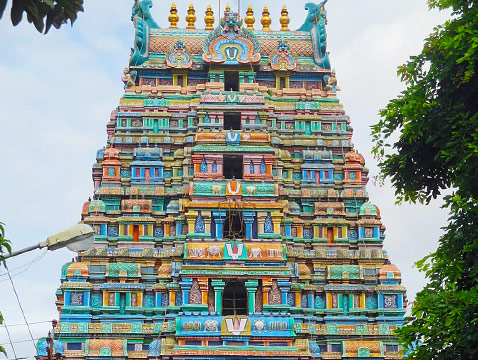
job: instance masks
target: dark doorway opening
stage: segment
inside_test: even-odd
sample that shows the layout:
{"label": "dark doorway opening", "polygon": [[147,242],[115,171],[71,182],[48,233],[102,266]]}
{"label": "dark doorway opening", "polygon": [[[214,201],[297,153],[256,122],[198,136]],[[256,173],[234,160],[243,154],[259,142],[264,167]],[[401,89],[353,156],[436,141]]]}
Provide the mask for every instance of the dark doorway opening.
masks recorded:
{"label": "dark doorway opening", "polygon": [[224,73],[225,87],[225,91],[239,91],[239,72],[235,71],[227,71]]}
{"label": "dark doorway opening", "polygon": [[242,179],[243,175],[243,159],[242,155],[224,155],[223,162],[223,174],[226,179]]}
{"label": "dark doorway opening", "polygon": [[222,316],[237,315],[247,315],[247,292],[245,286],[240,282],[236,280],[233,280],[228,282],[224,290],[223,296],[222,311]]}
{"label": "dark doorway opening", "polygon": [[231,239],[243,239],[245,236],[245,228],[242,217],[242,213],[237,211],[229,211],[226,217],[224,224],[224,238]]}
{"label": "dark doorway opening", "polygon": [[241,114],[239,113],[225,113],[224,116],[224,130],[241,130]]}

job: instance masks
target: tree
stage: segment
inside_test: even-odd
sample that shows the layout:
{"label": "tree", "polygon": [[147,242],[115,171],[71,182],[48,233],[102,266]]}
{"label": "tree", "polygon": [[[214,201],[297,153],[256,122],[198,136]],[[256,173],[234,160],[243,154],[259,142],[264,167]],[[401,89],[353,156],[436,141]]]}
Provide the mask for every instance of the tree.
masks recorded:
{"label": "tree", "polygon": [[[8,253],[11,253],[11,245],[9,240],[5,239],[5,229],[4,224],[0,222],[0,265],[5,263],[4,255]],[[4,353],[6,356],[6,352],[5,349],[1,346],[0,347],[0,353]],[[3,317],[1,313],[0,314],[0,325],[3,324]]]}
{"label": "tree", "polygon": [[[83,0],[12,0],[10,16],[13,25],[17,26],[22,20],[24,12],[27,17],[28,22],[33,24],[40,33],[48,33],[52,25],[57,29],[58,29],[69,20],[72,25],[77,18],[78,12],[83,12]],[[7,6],[8,0],[0,0],[0,19],[2,18]]]}
{"label": "tree", "polygon": [[412,349],[410,356],[419,360],[478,359],[478,99],[478,0],[428,0],[429,8],[452,9],[452,18],[444,24],[437,26],[426,40],[422,51],[397,70],[407,87],[397,98],[390,101],[380,113],[382,119],[372,127],[373,151],[379,162],[381,180],[389,177],[394,187],[398,202],[429,202],[446,191],[454,193],[445,197],[445,205],[450,211],[450,216],[436,251],[416,263],[417,267],[426,274],[428,284],[417,295],[410,316],[405,319],[405,326],[397,331],[405,347]]}

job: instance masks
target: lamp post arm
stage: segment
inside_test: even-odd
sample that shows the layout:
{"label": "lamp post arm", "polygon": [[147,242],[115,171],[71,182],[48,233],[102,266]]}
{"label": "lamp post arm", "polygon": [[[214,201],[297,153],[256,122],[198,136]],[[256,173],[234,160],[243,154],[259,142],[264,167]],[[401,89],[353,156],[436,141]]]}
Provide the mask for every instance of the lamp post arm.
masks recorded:
{"label": "lamp post arm", "polygon": [[31,251],[36,249],[40,249],[48,246],[47,242],[41,242],[34,245],[30,246],[13,252],[9,254],[6,254],[3,256],[5,260],[6,259]]}

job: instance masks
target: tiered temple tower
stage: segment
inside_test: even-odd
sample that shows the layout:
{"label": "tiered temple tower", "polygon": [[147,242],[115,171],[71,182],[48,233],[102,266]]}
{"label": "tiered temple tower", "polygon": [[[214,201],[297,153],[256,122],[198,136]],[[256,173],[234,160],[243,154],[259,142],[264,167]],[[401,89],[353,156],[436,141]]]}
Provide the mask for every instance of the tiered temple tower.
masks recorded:
{"label": "tiered temple tower", "polygon": [[[187,29],[177,29],[178,11],[174,3],[169,13],[170,28],[160,28],[150,15],[151,1],[136,1],[132,17],[136,35],[129,66],[124,73],[125,93],[107,125],[108,145],[99,151],[93,169],[94,197],[83,205],[82,221],[96,229],[96,245],[63,267],[56,303],[60,314],[54,333],[54,350],[69,359],[335,359],[401,359],[394,329],[403,323],[406,301],[399,270],[389,260],[383,246],[385,228],[381,222],[379,208],[369,202],[366,186],[369,175],[362,156],[353,148],[351,123],[336,95],[339,89],[326,47],[326,0],[317,5],[308,4],[305,24],[297,31],[290,31],[287,8],[282,8],[279,31],[270,30],[271,19],[267,7],[262,11],[262,29],[258,29],[252,7],[248,8],[244,22],[228,6],[216,28],[212,8],[207,7],[204,29],[196,29],[196,13],[192,4],[187,11]],[[45,358],[46,341],[38,342],[38,358]]]}

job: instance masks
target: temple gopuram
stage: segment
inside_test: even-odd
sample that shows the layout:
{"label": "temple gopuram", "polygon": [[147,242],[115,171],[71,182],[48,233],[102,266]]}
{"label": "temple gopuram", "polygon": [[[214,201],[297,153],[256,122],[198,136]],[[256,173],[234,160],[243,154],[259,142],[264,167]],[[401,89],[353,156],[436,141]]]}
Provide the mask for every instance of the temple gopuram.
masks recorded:
{"label": "temple gopuram", "polygon": [[407,303],[399,269],[391,263],[383,246],[385,231],[379,208],[370,202],[365,188],[369,179],[363,156],[353,148],[351,122],[337,96],[338,87],[327,49],[325,2],[305,5],[304,24],[296,31],[290,30],[287,7],[282,8],[279,31],[269,29],[272,22],[267,6],[260,12],[260,25],[250,5],[243,19],[228,5],[222,14],[214,14],[210,5],[205,12],[204,25],[197,25],[197,14],[192,4],[186,12],[186,29],[178,29],[178,8],[170,6],[169,27],[160,27],[150,14],[151,0],[135,1],[132,14],[135,36],[129,64],[123,75],[125,92],[107,124],[107,145],[98,151],[92,172],[95,194],[83,205],[81,220],[95,229],[95,245],[64,266],[56,295],[59,314],[51,339],[39,340],[37,359],[46,359],[49,346],[59,358],[76,359],[262,360],[335,359],[403,359],[394,330],[402,325]]}

